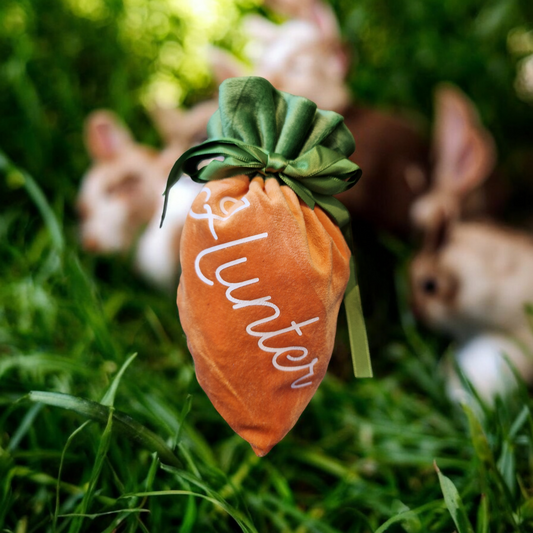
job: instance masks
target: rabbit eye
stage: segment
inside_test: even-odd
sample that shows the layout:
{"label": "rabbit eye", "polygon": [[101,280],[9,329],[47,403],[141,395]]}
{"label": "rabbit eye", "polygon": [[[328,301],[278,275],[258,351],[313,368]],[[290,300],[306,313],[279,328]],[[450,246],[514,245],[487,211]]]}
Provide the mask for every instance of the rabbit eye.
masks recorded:
{"label": "rabbit eye", "polygon": [[437,293],[438,287],[437,281],[433,278],[427,278],[427,279],[421,281],[421,288],[423,292],[429,295],[434,295]]}
{"label": "rabbit eye", "polygon": [[128,174],[120,181],[114,184],[107,188],[107,193],[110,195],[124,195],[133,193],[137,190],[141,182],[141,177],[137,174]]}

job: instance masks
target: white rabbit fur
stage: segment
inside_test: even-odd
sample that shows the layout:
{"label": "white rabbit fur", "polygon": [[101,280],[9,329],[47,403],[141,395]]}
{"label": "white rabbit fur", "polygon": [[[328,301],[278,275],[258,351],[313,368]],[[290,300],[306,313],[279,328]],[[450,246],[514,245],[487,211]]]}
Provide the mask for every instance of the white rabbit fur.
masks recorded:
{"label": "white rabbit fur", "polygon": [[320,109],[332,110],[342,113],[350,102],[350,94],[345,80],[349,66],[347,55],[341,41],[340,30],[334,13],[330,6],[318,0],[306,0],[299,3],[283,0],[266,2],[275,10],[291,17],[280,25],[258,15],[249,15],[244,18],[242,26],[248,41],[245,49],[251,68],[223,50],[213,47],[208,51],[214,76],[218,83],[229,77],[252,75],[263,77],[271,82],[278,90],[305,97],[315,102]]}
{"label": "white rabbit fur", "polygon": [[[485,401],[492,403],[497,395],[505,395],[517,385],[511,366],[529,383],[533,378],[533,337],[524,306],[533,300],[533,239],[528,235],[494,223],[461,220],[467,196],[479,195],[482,185],[492,170],[495,159],[494,142],[479,122],[473,104],[455,88],[443,86],[436,94],[437,113],[434,140],[437,160],[433,190],[413,204],[412,214],[414,223],[424,232],[425,244],[410,265],[412,298],[415,314],[429,326],[450,335],[456,341],[455,360],[466,377]],[[468,396],[450,363],[444,366],[449,394],[454,400],[466,400]]]}
{"label": "white rabbit fur", "polygon": [[256,16],[248,16],[244,25],[251,40],[248,49],[253,65],[253,74],[269,80],[277,89],[293,94],[304,96],[315,102],[320,109],[332,110],[342,113],[350,102],[350,95],[345,80],[349,64],[344,49],[340,41],[340,32],[334,14],[329,7],[316,2],[315,19],[291,19],[278,26],[263,18]]}
{"label": "white rabbit fur", "polygon": [[159,223],[163,202],[162,195],[169,172],[176,159],[189,147],[203,140],[208,119],[217,108],[216,101],[207,101],[188,111],[155,109],[152,114],[166,144],[164,149],[159,151],[137,143],[129,131],[114,114],[108,111],[96,111],[86,120],[86,146],[93,162],[83,178],[78,197],[77,204],[80,217],[80,229],[82,245],[86,250],[97,253],[128,253],[133,249],[135,268],[151,283],[165,290],[176,286],[179,264],[179,242],[182,228],[190,206],[202,186],[185,176],[181,178],[170,194],[165,225],[159,230]]}

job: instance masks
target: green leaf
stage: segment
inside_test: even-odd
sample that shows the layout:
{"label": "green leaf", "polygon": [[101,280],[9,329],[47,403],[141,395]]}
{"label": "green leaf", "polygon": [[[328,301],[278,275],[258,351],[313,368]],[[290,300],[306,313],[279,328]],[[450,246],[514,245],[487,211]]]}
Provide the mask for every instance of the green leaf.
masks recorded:
{"label": "green leaf", "polygon": [[57,520],[59,516],[60,498],[61,478],[63,467],[65,455],[68,448],[73,440],[78,434],[82,432],[85,427],[91,423],[91,421],[86,421],[78,428],[73,432],[72,432],[64,446],[61,456],[58,475],[56,486],[56,492],[55,507],[53,517],[53,531],[57,531]]}
{"label": "green leaf", "polygon": [[394,516],[390,518],[377,529],[376,529],[374,533],[383,533],[388,530],[390,526],[399,523],[409,523],[413,520],[418,518],[419,515],[424,513],[428,511],[437,509],[442,506],[442,501],[434,501],[419,507],[413,510],[408,510],[402,511]]}
{"label": "green leaf", "polygon": [[472,444],[477,457],[485,464],[494,464],[494,458],[484,431],[478,419],[471,408],[466,404],[462,404],[462,408],[467,416]]}
{"label": "green leaf", "polygon": [[71,410],[100,422],[107,422],[111,412],[115,429],[122,433],[128,438],[141,444],[149,450],[158,454],[162,462],[179,468],[182,464],[172,451],[160,437],[139,423],[134,420],[128,415],[119,411],[110,409],[110,408],[99,403],[65,394],[40,391],[31,391],[28,396],[31,401],[38,402]]}
{"label": "green leaf", "polygon": [[[408,533],[418,533],[423,531],[422,525],[419,516],[413,516],[405,517],[401,524],[402,528]],[[399,500],[393,501],[392,510],[397,514],[404,514],[410,511],[409,507]]]}
{"label": "green leaf", "polygon": [[94,519],[102,516],[106,516],[121,513],[127,514],[140,513],[148,513],[149,511],[145,509],[123,509],[117,510],[107,512],[90,514],[86,513],[70,513],[62,515],[58,515],[62,518],[67,517],[80,517]]}
{"label": "green leaf", "polygon": [[488,500],[484,494],[481,497],[480,504],[478,509],[477,518],[477,526],[476,533],[489,533],[489,515]]}
{"label": "green leaf", "polygon": [[516,491],[516,463],[514,447],[509,441],[505,440],[502,447],[502,451],[497,463],[497,467],[511,495],[513,495]]}
{"label": "green leaf", "polygon": [[17,167],[9,160],[5,154],[0,151],[0,170],[4,170],[9,174],[16,172],[19,181],[23,184],[28,194],[38,209],[48,230],[56,252],[60,254],[64,249],[64,241],[62,229],[55,214],[42,191],[33,178],[25,171]]}
{"label": "green leaf", "polygon": [[68,533],[78,533],[82,530],[83,520],[92,502],[96,488],[96,484],[100,476],[109,447],[111,440],[111,433],[113,422],[113,410],[112,407],[109,411],[107,423],[101,438],[89,481],[87,489],[80,505],[80,513],[75,515],[76,518],[72,523]]}
{"label": "green leaf", "polygon": [[194,496],[190,495],[188,499],[185,512],[181,526],[180,525],[179,533],[192,533],[194,530],[194,526],[196,522],[198,513],[196,501]]}
{"label": "green leaf", "polygon": [[132,494],[128,494],[121,497],[122,498],[152,497],[171,496],[190,496],[208,501],[220,508],[230,515],[237,523],[244,533],[257,533],[257,529],[253,525],[248,519],[243,517],[241,512],[231,506],[219,498],[205,495],[200,493],[196,493],[189,490],[167,490],[163,491],[140,492]]}
{"label": "green leaf", "polygon": [[10,453],[17,448],[21,440],[31,427],[33,423],[35,418],[40,411],[42,406],[34,405],[28,412],[24,417],[21,422],[17,429],[14,433],[9,442],[7,449]]}
{"label": "green leaf", "polygon": [[111,385],[106,393],[102,399],[100,403],[107,406],[113,406],[116,393],[118,386],[123,375],[125,371],[131,363],[136,357],[138,353],[134,353],[126,360],[113,380]]}
{"label": "green leaf", "polygon": [[522,409],[512,425],[509,431],[509,438],[514,439],[520,430],[527,421],[531,414],[530,409],[526,404]]}
{"label": "green leaf", "polygon": [[186,398],[185,402],[179,416],[178,421],[178,429],[174,438],[174,445],[173,447],[179,443],[182,430],[185,419],[189,412],[192,406],[192,395],[188,394]]}
{"label": "green leaf", "polygon": [[437,472],[439,479],[446,506],[458,530],[458,533],[474,533],[474,531],[468,517],[460,495],[452,481],[447,477],[442,474],[435,463],[435,468]]}

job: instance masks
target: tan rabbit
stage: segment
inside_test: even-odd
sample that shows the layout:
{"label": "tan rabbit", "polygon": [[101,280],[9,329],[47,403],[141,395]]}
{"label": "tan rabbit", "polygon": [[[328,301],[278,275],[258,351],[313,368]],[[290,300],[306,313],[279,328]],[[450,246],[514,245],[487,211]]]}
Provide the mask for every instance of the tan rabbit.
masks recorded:
{"label": "tan rabbit", "polygon": [[346,79],[349,67],[348,55],[342,41],[337,21],[331,7],[317,0],[307,0],[299,6],[289,0],[278,0],[269,4],[294,18],[278,25],[258,16],[245,18],[244,27],[250,39],[248,50],[252,65],[251,71],[221,52],[211,56],[216,78],[252,74],[267,78],[277,89],[309,98],[322,109],[333,110],[342,114],[355,139],[356,149],[352,158],[363,170],[363,177],[358,185],[339,197],[348,208],[355,219],[362,219],[377,228],[406,236],[410,230],[409,215],[411,203],[428,185],[428,146],[413,126],[398,116],[360,106],[352,102]]}
{"label": "tan rabbit", "polygon": [[[456,342],[455,358],[459,366],[481,397],[490,402],[496,395],[508,392],[516,383],[506,357],[527,382],[533,380],[533,337],[525,311],[525,304],[533,301],[533,239],[528,235],[493,223],[462,220],[469,203],[478,210],[485,202],[481,187],[493,169],[495,158],[494,143],[489,133],[481,126],[474,107],[462,93],[450,86],[443,86],[436,92],[436,116],[434,137],[436,160],[432,190],[414,203],[412,211],[413,222],[425,233],[423,250],[414,259],[410,268],[410,279],[414,312],[428,326],[451,335]],[[464,399],[466,394],[451,365],[446,368],[449,393],[454,399]]]}
{"label": "tan rabbit", "polygon": [[87,118],[85,136],[86,146],[93,162],[82,181],[77,203],[80,219],[82,245],[86,250],[97,253],[129,253],[133,248],[135,266],[150,282],[163,288],[171,288],[176,281],[179,263],[179,243],[182,227],[190,206],[202,186],[185,177],[171,191],[165,225],[159,230],[163,199],[162,195],[170,169],[178,157],[189,147],[205,139],[207,121],[218,106],[213,100],[198,105],[188,111],[155,109],[152,114],[165,143],[165,148],[159,151],[136,142],[129,131],[111,111],[96,111]]}

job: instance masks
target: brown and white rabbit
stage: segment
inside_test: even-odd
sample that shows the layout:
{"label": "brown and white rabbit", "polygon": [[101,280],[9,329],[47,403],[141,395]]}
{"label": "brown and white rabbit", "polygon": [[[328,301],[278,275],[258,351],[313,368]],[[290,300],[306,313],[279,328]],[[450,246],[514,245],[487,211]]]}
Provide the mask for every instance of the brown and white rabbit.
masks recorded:
{"label": "brown and white rabbit", "polygon": [[[469,202],[477,209],[483,204],[482,186],[492,170],[495,162],[495,147],[491,136],[481,125],[472,103],[459,91],[450,86],[442,86],[436,93],[436,117],[434,135],[434,147],[436,158],[432,190],[414,203],[412,211],[413,223],[424,232],[424,245],[410,265],[410,281],[414,314],[433,329],[449,334],[456,341],[455,358],[460,368],[482,398],[491,403],[497,395],[504,395],[517,384],[507,359],[527,382],[533,381],[533,335],[525,311],[525,305],[533,300],[533,240],[529,235],[486,221],[467,221],[462,219]],[[468,397],[451,364],[447,364],[446,373],[450,397],[462,400]]]}
{"label": "brown and white rabbit", "polygon": [[411,203],[427,185],[429,148],[414,126],[399,116],[358,105],[352,101],[346,79],[349,67],[348,58],[335,15],[330,6],[317,0],[305,0],[305,10],[290,0],[279,0],[270,3],[274,9],[280,9],[282,13],[294,17],[279,25],[258,16],[247,17],[244,23],[249,39],[249,54],[252,64],[251,72],[228,56],[220,52],[213,55],[214,70],[216,78],[252,74],[267,78],[277,89],[309,98],[321,108],[338,112],[345,117],[345,122],[355,138],[356,148],[352,158],[363,170],[363,177],[356,187],[339,196],[351,212],[353,218],[369,222],[373,227],[406,236],[410,230],[409,217]]}
{"label": "brown and white rabbit", "polygon": [[165,143],[164,149],[160,151],[136,142],[130,132],[111,111],[96,111],[87,118],[85,134],[86,147],[92,159],[92,164],[83,178],[77,201],[79,215],[82,246],[89,251],[97,253],[128,253],[133,250],[135,267],[148,281],[162,288],[171,288],[177,280],[179,264],[179,242],[182,228],[191,204],[202,186],[193,182],[189,177],[183,177],[173,189],[170,195],[165,225],[160,230],[159,225],[163,202],[162,195],[170,169],[179,156],[187,149],[205,138],[208,119],[217,107],[216,101],[207,101],[187,111],[155,109],[152,115]]}

